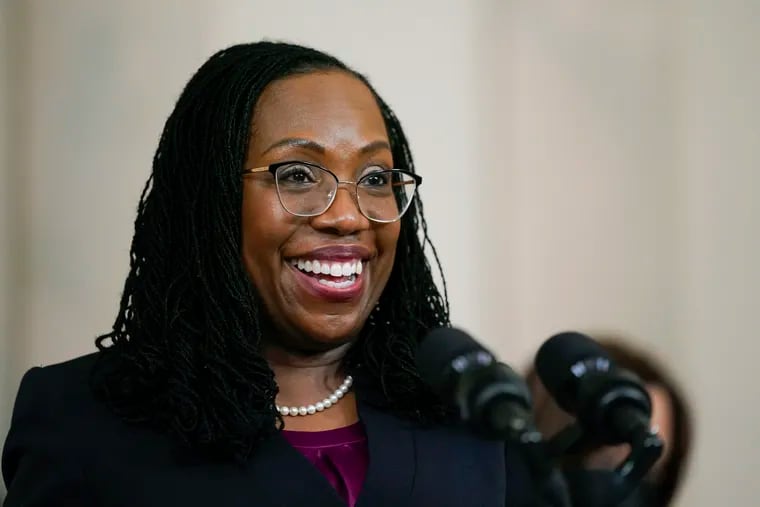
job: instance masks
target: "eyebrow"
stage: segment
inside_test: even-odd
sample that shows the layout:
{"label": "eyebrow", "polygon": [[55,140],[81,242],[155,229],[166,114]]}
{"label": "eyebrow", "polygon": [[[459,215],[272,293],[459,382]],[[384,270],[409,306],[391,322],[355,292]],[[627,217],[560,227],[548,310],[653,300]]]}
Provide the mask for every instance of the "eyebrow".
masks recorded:
{"label": "eyebrow", "polygon": [[[326,148],[317,142],[307,139],[301,138],[284,138],[269,146],[262,154],[262,155],[281,147],[293,147],[304,148],[323,155],[326,151]],[[392,151],[389,143],[384,140],[376,140],[364,146],[359,150],[361,154],[365,154],[374,153],[378,151],[385,150]]]}

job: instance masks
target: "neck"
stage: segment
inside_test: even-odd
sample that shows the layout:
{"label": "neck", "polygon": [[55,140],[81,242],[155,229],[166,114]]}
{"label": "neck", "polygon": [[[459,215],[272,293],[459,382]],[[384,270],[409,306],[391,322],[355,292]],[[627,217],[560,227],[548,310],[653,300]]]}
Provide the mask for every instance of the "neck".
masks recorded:
{"label": "neck", "polygon": [[345,344],[333,349],[313,354],[303,354],[275,345],[270,345],[265,348],[264,355],[275,376],[279,389],[277,400],[278,404],[293,405],[312,404],[333,391],[344,381],[345,374],[342,370],[342,361],[351,344]]}

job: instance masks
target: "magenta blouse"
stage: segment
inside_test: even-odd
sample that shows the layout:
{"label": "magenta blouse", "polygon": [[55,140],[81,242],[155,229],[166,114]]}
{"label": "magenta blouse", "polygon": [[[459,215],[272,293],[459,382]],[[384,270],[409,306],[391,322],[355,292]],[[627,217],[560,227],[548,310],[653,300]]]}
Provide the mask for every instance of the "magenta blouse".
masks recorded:
{"label": "magenta blouse", "polygon": [[282,434],[287,441],[307,458],[327,479],[350,507],[354,507],[365,479],[369,461],[369,457],[366,434],[361,421],[349,426],[325,431],[312,432],[283,430]]}

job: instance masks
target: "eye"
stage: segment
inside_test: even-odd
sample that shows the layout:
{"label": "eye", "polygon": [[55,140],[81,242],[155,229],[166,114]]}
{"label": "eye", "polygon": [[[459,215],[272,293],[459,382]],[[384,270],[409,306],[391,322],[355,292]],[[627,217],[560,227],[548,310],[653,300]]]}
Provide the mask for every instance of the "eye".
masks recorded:
{"label": "eye", "polygon": [[391,179],[391,171],[385,170],[379,168],[363,176],[360,181],[360,185],[363,187],[375,188],[389,186]]}
{"label": "eye", "polygon": [[305,185],[316,183],[319,181],[319,169],[303,163],[292,163],[279,167],[277,174],[277,179],[279,183],[292,186]]}

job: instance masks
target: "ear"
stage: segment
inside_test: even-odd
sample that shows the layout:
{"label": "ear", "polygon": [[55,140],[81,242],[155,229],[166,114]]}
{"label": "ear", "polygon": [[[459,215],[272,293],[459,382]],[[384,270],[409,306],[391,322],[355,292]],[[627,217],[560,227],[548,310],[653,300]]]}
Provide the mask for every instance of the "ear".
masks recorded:
{"label": "ear", "polygon": [[658,384],[651,383],[646,385],[648,391],[652,402],[652,426],[658,429],[659,436],[664,441],[664,449],[661,457],[659,463],[665,462],[673,444],[673,436],[674,432],[673,423],[673,409],[670,395],[666,388]]}

